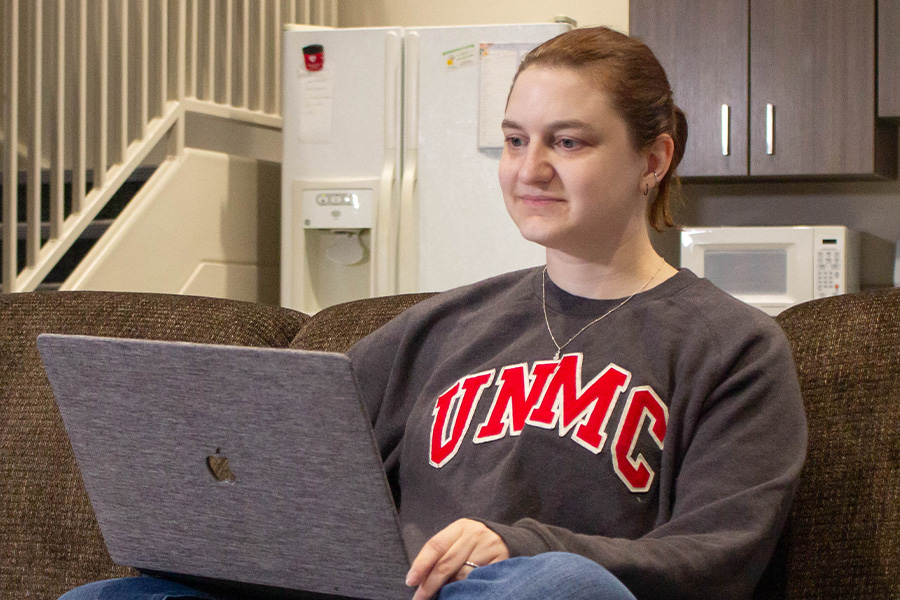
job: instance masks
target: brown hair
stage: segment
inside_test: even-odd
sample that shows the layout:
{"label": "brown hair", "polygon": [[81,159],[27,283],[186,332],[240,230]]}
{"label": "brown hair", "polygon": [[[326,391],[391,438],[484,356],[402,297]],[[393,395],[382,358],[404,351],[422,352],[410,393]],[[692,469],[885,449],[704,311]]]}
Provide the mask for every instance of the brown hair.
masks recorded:
{"label": "brown hair", "polygon": [[614,108],[626,123],[633,145],[638,150],[645,150],[662,134],[670,134],[674,143],[674,153],[670,169],[659,182],[658,188],[648,207],[648,220],[655,229],[660,230],[665,226],[675,226],[669,208],[670,184],[678,179],[673,173],[683,157],[687,135],[687,124],[684,113],[673,102],[671,89],[665,71],[649,48],[639,40],[605,27],[574,29],[549,40],[528,53],[520,65],[513,82],[513,86],[521,71],[533,66],[563,67],[588,72],[611,98]]}

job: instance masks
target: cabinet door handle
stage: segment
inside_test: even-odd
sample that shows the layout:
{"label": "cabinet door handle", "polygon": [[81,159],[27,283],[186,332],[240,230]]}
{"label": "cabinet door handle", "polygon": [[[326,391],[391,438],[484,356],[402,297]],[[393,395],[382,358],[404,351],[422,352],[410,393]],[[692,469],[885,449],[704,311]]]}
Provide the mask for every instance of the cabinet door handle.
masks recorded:
{"label": "cabinet door handle", "polygon": [[722,155],[727,157],[730,153],[730,106],[726,104],[721,104],[721,133]]}
{"label": "cabinet door handle", "polygon": [[766,152],[769,156],[774,154],[775,138],[775,108],[773,104],[769,103],[766,106]]}

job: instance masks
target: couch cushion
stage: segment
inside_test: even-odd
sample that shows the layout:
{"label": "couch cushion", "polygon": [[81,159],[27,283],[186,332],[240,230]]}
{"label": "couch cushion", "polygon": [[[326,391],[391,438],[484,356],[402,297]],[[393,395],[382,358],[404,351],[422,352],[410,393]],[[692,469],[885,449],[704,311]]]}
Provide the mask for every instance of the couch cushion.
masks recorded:
{"label": "couch cushion", "polygon": [[786,534],[787,597],[791,599],[900,599],[900,367],[900,288],[819,300],[793,307],[777,317],[790,339],[797,365],[809,422],[809,445],[808,456]]}
{"label": "couch cushion", "polygon": [[0,489],[0,598],[55,598],[64,591],[82,583],[129,573],[126,569],[114,567],[107,554],[35,346],[38,333],[51,332],[257,346],[287,347],[307,317],[289,310],[227,300],[168,295],[94,292],[0,294]]}
{"label": "couch cushion", "polygon": [[353,301],[326,308],[312,316],[290,345],[294,348],[338,352],[345,352],[351,348],[355,342],[382,326],[411,306],[434,295],[433,293],[421,293],[390,296]]}

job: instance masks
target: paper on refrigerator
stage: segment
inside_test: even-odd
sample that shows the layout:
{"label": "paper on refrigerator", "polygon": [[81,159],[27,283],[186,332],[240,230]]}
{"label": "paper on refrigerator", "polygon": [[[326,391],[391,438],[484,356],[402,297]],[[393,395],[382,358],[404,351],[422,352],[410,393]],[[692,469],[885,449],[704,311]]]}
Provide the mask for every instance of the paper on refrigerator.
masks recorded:
{"label": "paper on refrigerator", "polygon": [[328,66],[316,72],[301,71],[300,76],[300,98],[299,135],[301,143],[329,143],[332,139],[333,87],[333,72]]}
{"label": "paper on refrigerator", "polygon": [[502,148],[505,142],[501,126],[512,81],[522,59],[536,44],[521,43],[511,44],[480,43],[479,125],[478,148]]}

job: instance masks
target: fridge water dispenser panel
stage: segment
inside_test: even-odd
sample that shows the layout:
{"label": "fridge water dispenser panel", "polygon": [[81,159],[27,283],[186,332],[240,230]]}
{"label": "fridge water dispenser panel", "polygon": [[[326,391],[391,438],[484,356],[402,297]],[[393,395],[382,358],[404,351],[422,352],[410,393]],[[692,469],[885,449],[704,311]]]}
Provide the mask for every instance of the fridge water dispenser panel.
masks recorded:
{"label": "fridge water dispenser panel", "polygon": [[370,229],[374,226],[375,204],[375,195],[372,189],[306,189],[302,191],[301,210],[304,229]]}

